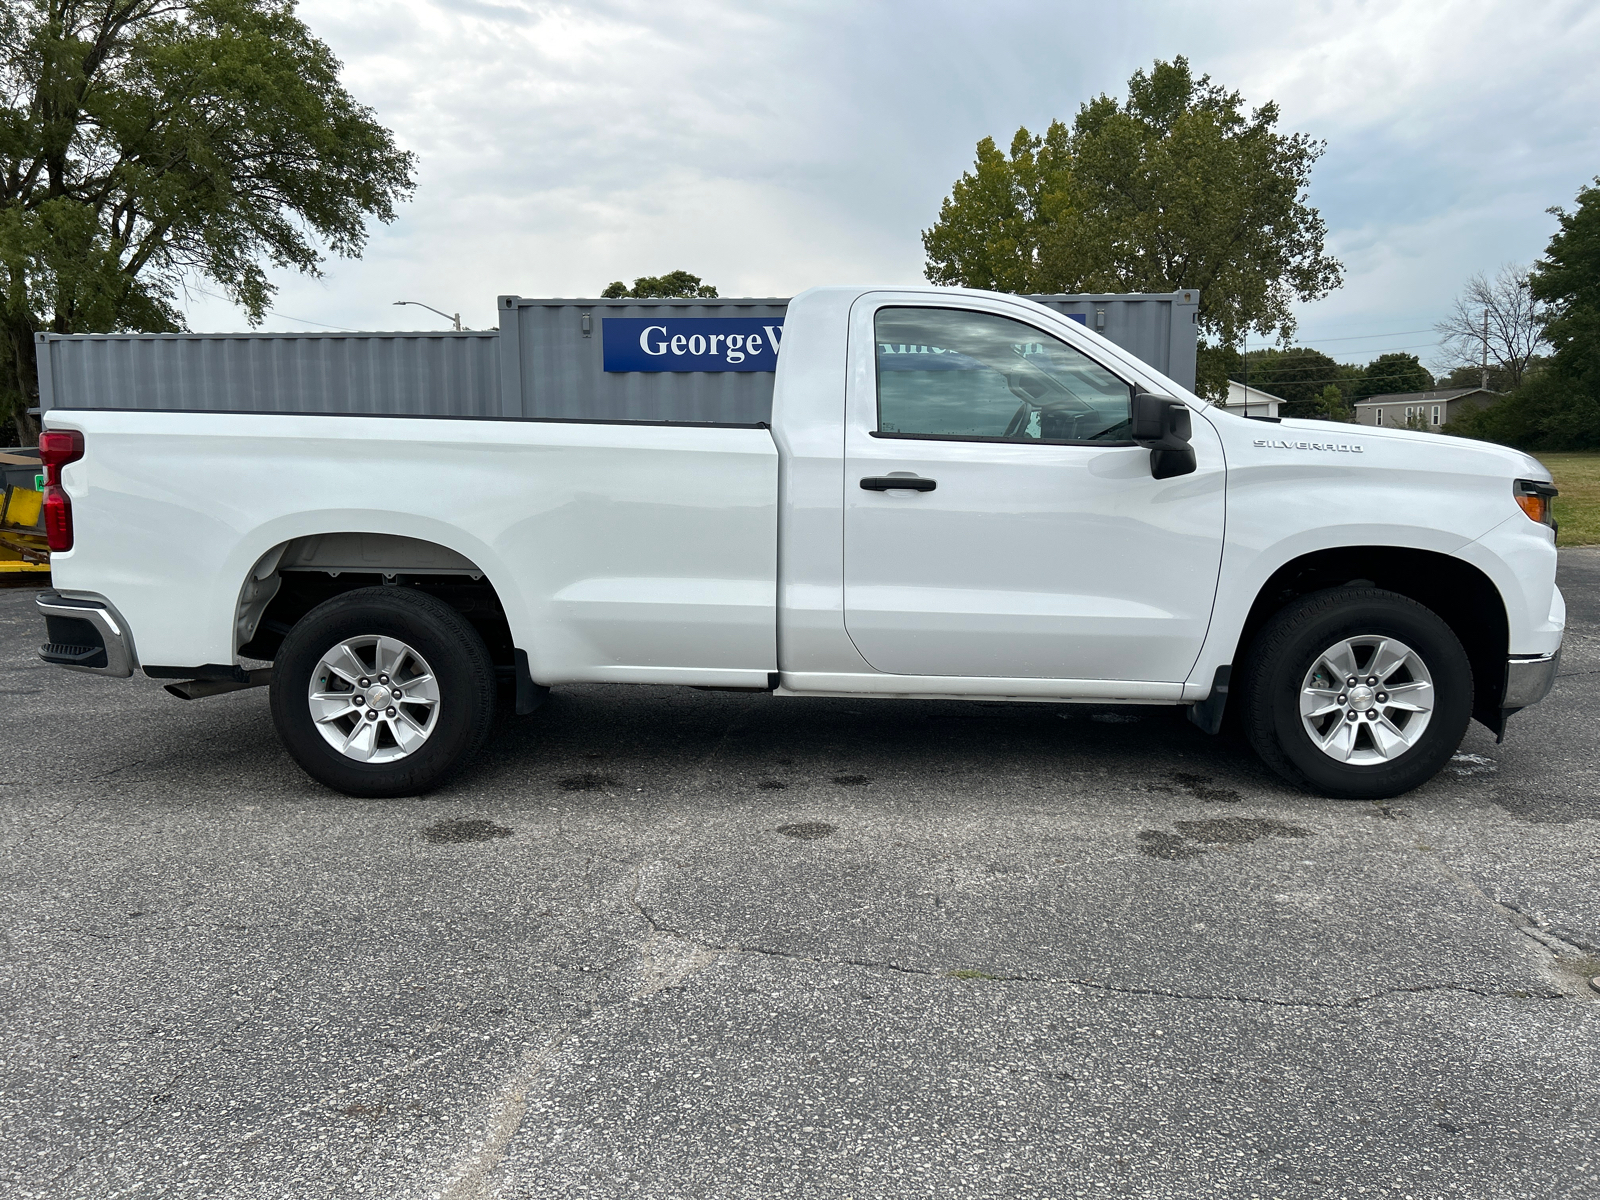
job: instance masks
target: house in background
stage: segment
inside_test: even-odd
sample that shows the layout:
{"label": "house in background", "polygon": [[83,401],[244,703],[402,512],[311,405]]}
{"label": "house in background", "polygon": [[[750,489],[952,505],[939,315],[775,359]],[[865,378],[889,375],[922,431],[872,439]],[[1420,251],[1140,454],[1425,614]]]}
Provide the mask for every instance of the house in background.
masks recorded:
{"label": "house in background", "polygon": [[1280,398],[1230,379],[1226,398],[1221,406],[1240,415],[1251,416],[1279,417],[1279,407],[1282,402]]}
{"label": "house in background", "polygon": [[1468,411],[1482,408],[1501,398],[1501,393],[1480,387],[1405,393],[1373,395],[1353,405],[1357,423],[1362,425],[1404,427],[1419,417],[1425,429],[1437,431]]}

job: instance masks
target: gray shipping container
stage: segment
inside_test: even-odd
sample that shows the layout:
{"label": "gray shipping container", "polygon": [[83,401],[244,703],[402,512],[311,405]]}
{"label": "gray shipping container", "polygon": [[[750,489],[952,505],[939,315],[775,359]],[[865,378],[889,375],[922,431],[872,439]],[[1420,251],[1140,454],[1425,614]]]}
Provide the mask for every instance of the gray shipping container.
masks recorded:
{"label": "gray shipping container", "polygon": [[[602,369],[602,320],[606,317],[697,317],[783,319],[787,299],[644,300],[538,299],[504,296],[498,299],[499,332],[37,335],[41,410],[57,408],[282,413],[753,425],[770,421],[774,375],[765,371],[607,372]],[[1065,313],[1190,389],[1194,388],[1198,293],[1193,290],[1162,295],[1048,295],[1029,298]]]}
{"label": "gray shipping container", "polygon": [[755,318],[781,322],[786,312],[788,299],[587,300],[583,299],[530,299],[503,295],[498,301],[500,316],[500,358],[504,416],[540,419],[753,425],[770,422],[774,375],[770,372],[606,372],[602,368],[604,318]]}
{"label": "gray shipping container", "polygon": [[41,409],[82,408],[212,412],[251,412],[478,417],[500,416],[499,335],[489,332],[435,333],[148,334],[36,335]]}
{"label": "gray shipping container", "polygon": [[1195,387],[1199,292],[1192,289],[1167,294],[1033,295],[1028,298],[1069,315],[1192,392]]}

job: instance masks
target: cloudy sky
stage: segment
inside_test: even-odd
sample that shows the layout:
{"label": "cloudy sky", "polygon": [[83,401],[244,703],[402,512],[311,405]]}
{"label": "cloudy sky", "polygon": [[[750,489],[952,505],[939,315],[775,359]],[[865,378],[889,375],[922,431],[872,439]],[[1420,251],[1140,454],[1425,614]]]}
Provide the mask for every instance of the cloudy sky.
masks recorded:
{"label": "cloudy sky", "polygon": [[[347,86],[420,157],[417,194],[393,225],[377,228],[360,262],[331,261],[321,281],[284,276],[268,329],[437,327],[426,311],[391,307],[395,299],[422,300],[479,327],[493,325],[495,295],[595,295],[608,281],[685,267],[732,295],[788,295],[813,284],[920,282],[924,265],[919,237],[985,134],[1005,142],[1020,124],[1038,130],[1103,91],[1120,97],[1133,70],[1180,54],[1252,103],[1279,102],[1283,127],[1327,141],[1310,190],[1347,272],[1343,289],[1300,310],[1300,340],[1355,362],[1398,348],[1435,360],[1433,327],[1470,273],[1537,258],[1555,225],[1546,208],[1567,203],[1600,169],[1600,7],[1587,0],[1321,2],[1150,0],[848,0],[583,0],[302,0],[300,15],[345,61]],[[188,313],[194,329],[243,328],[237,309],[197,292]]]}

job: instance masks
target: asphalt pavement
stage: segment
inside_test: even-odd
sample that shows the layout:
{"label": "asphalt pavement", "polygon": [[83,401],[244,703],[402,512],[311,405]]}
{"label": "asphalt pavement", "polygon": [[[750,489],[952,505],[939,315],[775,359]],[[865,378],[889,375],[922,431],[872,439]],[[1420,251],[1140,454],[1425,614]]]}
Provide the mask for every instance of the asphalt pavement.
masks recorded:
{"label": "asphalt pavement", "polygon": [[1282,1197],[1600,1198],[1600,905],[1600,549],[1562,552],[1570,625],[1561,677],[1550,700],[1513,718],[1503,745],[1474,725],[1451,767],[1424,788],[1385,804],[1327,800],[1293,791],[1231,742],[1205,737],[1167,709],[779,698],[651,687],[562,687],[538,714],[504,725],[482,760],[438,793],[413,800],[353,801],[306,780],[278,746],[261,690],[184,703],[148,679],[112,680],[47,669],[34,656],[43,632],[27,590],[0,590],[0,903],[6,938],[0,965],[0,1193],[10,1197],[421,1197]]}

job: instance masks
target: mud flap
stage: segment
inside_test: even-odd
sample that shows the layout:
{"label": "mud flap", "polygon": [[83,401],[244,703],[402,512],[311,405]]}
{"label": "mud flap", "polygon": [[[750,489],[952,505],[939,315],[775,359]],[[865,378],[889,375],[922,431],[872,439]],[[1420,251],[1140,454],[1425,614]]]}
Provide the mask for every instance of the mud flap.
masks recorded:
{"label": "mud flap", "polygon": [[1220,731],[1228,695],[1231,672],[1231,664],[1217,668],[1210,694],[1204,699],[1189,706],[1188,720],[1209,735],[1216,735]]}

